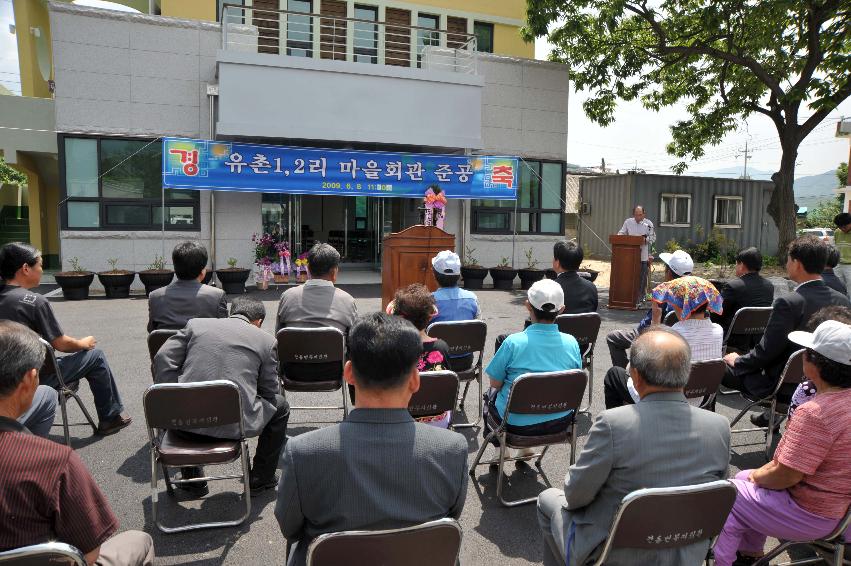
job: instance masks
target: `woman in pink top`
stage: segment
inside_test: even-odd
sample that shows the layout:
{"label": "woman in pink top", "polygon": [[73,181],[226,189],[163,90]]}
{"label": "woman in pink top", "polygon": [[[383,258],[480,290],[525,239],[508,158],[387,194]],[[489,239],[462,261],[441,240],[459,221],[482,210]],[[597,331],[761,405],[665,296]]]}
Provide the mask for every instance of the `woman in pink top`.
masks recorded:
{"label": "woman in pink top", "polygon": [[[819,324],[814,333],[796,331],[789,334],[789,340],[805,347],[804,373],[815,385],[818,392],[814,398],[800,406],[779,444],[772,461],[759,469],[741,471],[733,481],[738,491],[736,502],[714,547],[716,565],[723,566],[753,564],[762,554],[766,537],[788,540],[811,540],[822,537],[834,530],[851,505],[851,379],[851,326],[831,320]],[[851,533],[845,532],[845,541],[851,540]]]}

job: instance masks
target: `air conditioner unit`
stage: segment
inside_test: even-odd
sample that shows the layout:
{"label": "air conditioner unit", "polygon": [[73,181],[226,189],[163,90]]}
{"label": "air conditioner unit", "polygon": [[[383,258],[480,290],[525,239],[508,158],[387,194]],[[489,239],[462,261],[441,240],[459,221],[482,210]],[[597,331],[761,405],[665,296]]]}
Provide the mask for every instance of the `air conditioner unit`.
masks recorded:
{"label": "air conditioner unit", "polygon": [[580,205],[580,214],[583,215],[590,215],[591,213],[591,204],[586,202],[582,202]]}
{"label": "air conditioner unit", "polygon": [[848,120],[843,120],[837,123],[836,137],[851,137],[851,119],[846,119]]}

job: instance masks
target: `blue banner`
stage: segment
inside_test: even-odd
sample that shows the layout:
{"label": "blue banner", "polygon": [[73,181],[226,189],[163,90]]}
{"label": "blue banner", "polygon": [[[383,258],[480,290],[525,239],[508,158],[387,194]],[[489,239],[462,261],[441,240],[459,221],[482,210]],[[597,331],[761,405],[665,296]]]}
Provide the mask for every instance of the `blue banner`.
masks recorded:
{"label": "blue banner", "polygon": [[163,184],[165,188],[330,195],[422,198],[429,187],[440,186],[446,198],[462,198],[516,200],[519,158],[514,157],[484,156],[467,156],[351,151],[247,144],[218,141],[175,138],[163,138]]}

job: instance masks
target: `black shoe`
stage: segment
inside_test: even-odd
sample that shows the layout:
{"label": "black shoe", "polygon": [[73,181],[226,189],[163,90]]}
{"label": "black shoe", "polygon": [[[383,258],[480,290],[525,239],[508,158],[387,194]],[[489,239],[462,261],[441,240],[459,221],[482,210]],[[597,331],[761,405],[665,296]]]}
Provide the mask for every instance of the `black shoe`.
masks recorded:
{"label": "black shoe", "polygon": [[[184,483],[176,484],[178,488],[199,498],[209,494],[209,488],[207,482],[202,482]],[[181,479],[185,480],[203,477],[204,473],[202,467],[185,467],[181,469]]]}
{"label": "black shoe", "polygon": [[249,489],[252,496],[255,496],[270,489],[275,489],[278,482],[277,478],[273,476],[272,478],[263,480],[250,476],[249,479]]}
{"label": "black shoe", "polygon": [[754,564],[760,559],[756,557],[745,556],[737,552],[737,556],[735,561],[734,561],[732,566],[749,566]]}
{"label": "black shoe", "polygon": [[123,413],[122,413],[108,420],[100,422],[97,429],[97,433],[102,436],[107,436],[113,434],[130,425],[132,421],[132,418]]}
{"label": "black shoe", "polygon": [[[753,425],[759,427],[763,428],[767,428],[769,424],[768,417],[768,411],[758,414],[754,414],[750,416],[750,420]],[[782,423],[782,417],[778,416],[775,416],[774,423],[774,432],[779,432],[781,421]]]}

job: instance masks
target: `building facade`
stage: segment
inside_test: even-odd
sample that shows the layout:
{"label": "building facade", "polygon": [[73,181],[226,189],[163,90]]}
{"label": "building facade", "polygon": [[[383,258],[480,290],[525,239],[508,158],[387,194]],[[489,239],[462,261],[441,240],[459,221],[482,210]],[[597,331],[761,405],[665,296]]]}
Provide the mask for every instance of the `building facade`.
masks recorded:
{"label": "building facade", "polygon": [[[104,270],[112,257],[125,269],[144,269],[181,239],[197,239],[213,248],[216,266],[232,257],[245,267],[254,260],[250,239],[253,232],[276,232],[299,253],[316,241],[328,241],[340,248],[346,261],[370,267],[380,264],[381,238],[420,221],[418,199],[292,194],[162,190],[160,138],[169,136],[303,147],[459,155],[510,155],[522,157],[517,201],[449,200],[446,230],[456,235],[457,252],[474,247],[474,257],[483,265],[496,265],[504,256],[521,268],[525,250],[532,248],[536,259],[549,262],[553,240],[565,234],[565,176],[568,76],[565,66],[533,60],[533,46],[519,40],[525,5],[519,0],[503,2],[423,2],[316,0],[247,0],[226,6],[214,0],[143,0],[121,3],[137,9],[136,13],[88,8],[58,1],[36,2],[46,13],[51,60],[50,98],[8,97],[51,104],[52,134],[56,169],[45,210],[59,211],[40,228],[46,242],[54,233],[63,261],[76,256],[87,269]],[[4,154],[16,153],[18,168],[27,156],[8,135],[0,132]]]}

